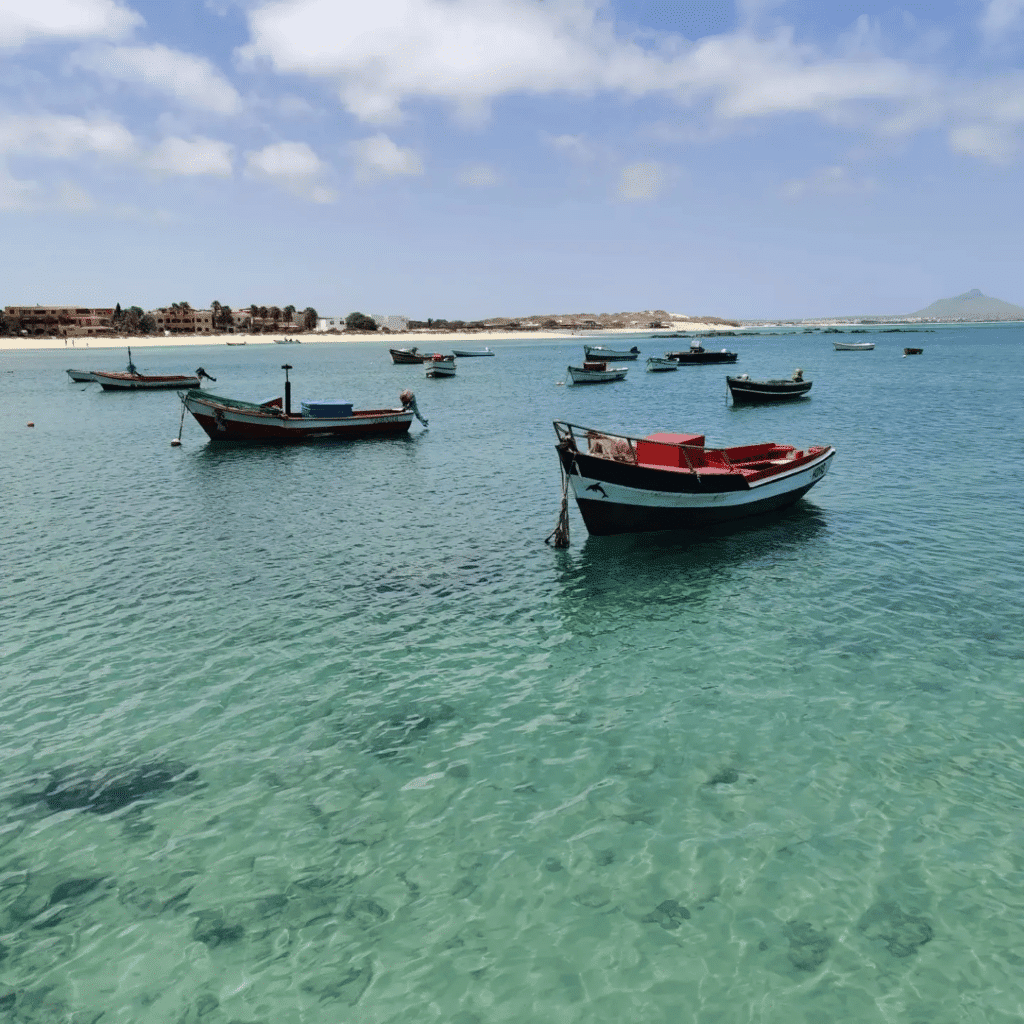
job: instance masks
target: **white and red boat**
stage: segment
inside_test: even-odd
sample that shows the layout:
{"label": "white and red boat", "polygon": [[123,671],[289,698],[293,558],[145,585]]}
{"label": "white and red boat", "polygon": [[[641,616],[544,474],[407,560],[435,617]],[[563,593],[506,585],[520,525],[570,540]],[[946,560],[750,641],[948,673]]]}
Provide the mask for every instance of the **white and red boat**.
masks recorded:
{"label": "white and red boat", "polygon": [[607,383],[625,379],[629,368],[618,366],[609,366],[605,361],[591,360],[586,360],[582,367],[568,366],[567,371],[574,384],[584,384]]}
{"label": "white and red boat", "polygon": [[704,435],[655,433],[641,439],[554,421],[558,456],[588,531],[595,535],[695,529],[776,511],[794,503],[825,476],[836,450],[829,445],[804,448],[769,443],[723,448],[706,448]]}
{"label": "white and red boat", "polygon": [[302,402],[298,414],[291,409],[291,385],[286,375],[291,366],[286,367],[285,395],[259,404],[217,396],[197,389],[178,393],[184,405],[212,440],[231,442],[290,443],[327,439],[358,439],[370,437],[393,436],[407,433],[414,415],[426,426],[427,422],[419,413],[413,393],[407,390],[401,393],[401,408],[353,410],[351,403],[339,401]]}
{"label": "white and red boat", "polygon": [[427,377],[454,377],[456,373],[456,363],[455,356],[439,353],[435,353],[424,359],[425,373]]}
{"label": "white and red boat", "polygon": [[201,375],[146,375],[137,373],[123,372],[92,371],[92,379],[101,385],[104,390],[121,390],[195,388],[199,388],[201,383]]}

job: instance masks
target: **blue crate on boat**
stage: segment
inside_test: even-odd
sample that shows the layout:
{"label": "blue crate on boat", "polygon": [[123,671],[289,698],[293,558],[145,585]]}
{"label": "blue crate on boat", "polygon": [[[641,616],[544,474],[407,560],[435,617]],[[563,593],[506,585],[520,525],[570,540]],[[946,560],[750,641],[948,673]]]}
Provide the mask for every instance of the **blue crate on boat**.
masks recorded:
{"label": "blue crate on boat", "polygon": [[301,406],[303,416],[313,418],[341,418],[353,416],[353,403],[337,400],[319,400],[317,401],[302,401]]}

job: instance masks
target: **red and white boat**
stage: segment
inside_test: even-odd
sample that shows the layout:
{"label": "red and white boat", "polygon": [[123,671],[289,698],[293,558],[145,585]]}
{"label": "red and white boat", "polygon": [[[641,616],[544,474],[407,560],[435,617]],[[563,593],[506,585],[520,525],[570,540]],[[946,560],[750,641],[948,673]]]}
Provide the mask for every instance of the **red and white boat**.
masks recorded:
{"label": "red and white boat", "polygon": [[427,422],[419,413],[413,393],[407,390],[401,393],[402,408],[353,410],[351,403],[339,401],[301,402],[301,413],[293,412],[291,406],[291,385],[287,378],[287,368],[284,397],[257,404],[218,396],[196,389],[178,393],[184,405],[212,440],[230,442],[290,443],[327,439],[355,439],[406,434],[415,415],[426,427]]}
{"label": "red and white boat", "polygon": [[455,356],[439,353],[435,353],[424,359],[425,373],[427,377],[454,377],[456,373],[456,363]]}
{"label": "red and white boat", "polygon": [[91,371],[91,378],[102,386],[103,390],[121,390],[195,388],[200,387],[202,378],[216,381],[201,366],[191,375],[146,375],[139,372],[132,360],[131,350],[129,346],[128,351],[128,363],[125,371],[120,372],[110,371]]}
{"label": "red and white boat", "polygon": [[825,476],[836,450],[831,446],[813,446],[803,449],[772,443],[723,448],[706,448],[704,435],[662,433],[636,438],[554,421],[560,463],[589,532],[593,535],[695,529],[776,511],[794,503]]}

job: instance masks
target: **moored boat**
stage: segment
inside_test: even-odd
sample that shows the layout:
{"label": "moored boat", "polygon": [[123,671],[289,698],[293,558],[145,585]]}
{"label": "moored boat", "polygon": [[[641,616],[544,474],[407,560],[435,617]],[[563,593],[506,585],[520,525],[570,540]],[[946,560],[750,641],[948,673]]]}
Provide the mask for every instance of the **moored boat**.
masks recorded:
{"label": "moored boat", "polygon": [[418,348],[414,346],[406,348],[393,348],[389,349],[392,360],[394,364],[421,364],[430,358],[430,355],[426,355],[419,353]]}
{"label": "moored boat", "polygon": [[456,364],[454,355],[447,355],[440,353],[435,353],[424,360],[425,372],[426,376],[431,378],[446,377],[454,377],[456,373]]}
{"label": "moored boat", "polygon": [[353,410],[351,403],[339,401],[302,402],[300,413],[292,412],[291,385],[287,377],[287,367],[284,396],[259,404],[222,397],[196,389],[178,393],[183,404],[213,441],[224,442],[290,443],[330,439],[356,439],[406,434],[415,415],[425,426],[427,422],[419,413],[413,393],[407,390],[400,395],[402,408]]}
{"label": "moored boat", "polygon": [[617,381],[625,379],[629,367],[609,367],[605,361],[588,360],[580,367],[568,366],[567,371],[574,384],[605,383]]}
{"label": "moored boat", "polygon": [[289,338],[285,337],[280,339],[274,339],[274,344],[299,344],[301,343],[299,339]]}
{"label": "moored boat", "polygon": [[747,374],[726,377],[727,385],[735,404],[767,403],[799,399],[811,389],[812,382],[804,379],[802,370],[797,369],[790,379],[751,380]]}
{"label": "moored boat", "polygon": [[488,357],[496,355],[488,346],[483,349],[453,349],[453,354],[457,357],[467,358],[470,357]]}
{"label": "moored boat", "polygon": [[596,346],[584,345],[584,351],[587,358],[597,360],[607,360],[611,359],[622,360],[636,360],[640,353],[639,347],[634,346],[627,350],[618,350],[603,346]]}
{"label": "moored boat", "polygon": [[706,448],[704,435],[656,433],[643,438],[614,434],[555,420],[556,448],[563,472],[590,534],[597,535],[695,529],[777,511],[796,502],[825,475],[836,450],[827,444],[802,448],[771,443],[722,448]]}
{"label": "moored boat", "polygon": [[690,347],[686,350],[665,353],[665,357],[675,361],[680,365],[696,365],[718,363],[729,363],[737,361],[738,354],[724,349],[714,351],[706,349],[698,340],[691,342]]}
{"label": "moored boat", "polygon": [[868,351],[875,349],[875,343],[871,342],[847,342],[833,341],[834,351]]}
{"label": "moored boat", "polygon": [[649,357],[647,360],[647,369],[651,372],[656,372],[673,371],[678,370],[679,366],[678,361],[664,357]]}
{"label": "moored boat", "polygon": [[67,373],[72,382],[94,382],[95,380],[92,371],[86,371],[71,369],[67,369]]}
{"label": "moored boat", "polygon": [[912,348],[908,347],[903,350],[904,356],[914,355],[918,355],[923,354],[923,348]]}

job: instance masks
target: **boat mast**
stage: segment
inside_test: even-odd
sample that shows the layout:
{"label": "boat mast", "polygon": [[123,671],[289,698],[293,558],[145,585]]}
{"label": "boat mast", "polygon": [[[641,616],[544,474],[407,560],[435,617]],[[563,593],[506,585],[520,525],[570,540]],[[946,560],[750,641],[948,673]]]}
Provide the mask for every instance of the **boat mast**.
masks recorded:
{"label": "boat mast", "polygon": [[283,364],[281,368],[286,372],[286,378],[284,396],[284,411],[286,416],[291,415],[291,388],[290,381],[288,377],[288,371],[293,367],[289,364]]}

